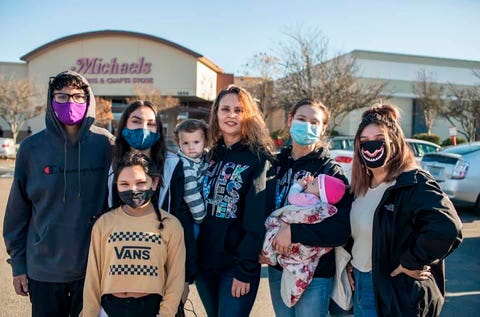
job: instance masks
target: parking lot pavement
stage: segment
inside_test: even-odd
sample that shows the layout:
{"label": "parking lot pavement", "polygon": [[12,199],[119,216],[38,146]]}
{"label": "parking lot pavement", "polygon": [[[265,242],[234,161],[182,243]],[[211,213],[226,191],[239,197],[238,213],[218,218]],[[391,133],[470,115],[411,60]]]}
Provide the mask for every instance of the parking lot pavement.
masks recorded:
{"label": "parking lot pavement", "polygon": [[[3,221],[8,195],[12,181],[11,177],[0,178],[0,217],[1,221],[0,230],[0,235],[1,239],[0,246],[0,317],[26,317],[31,316],[30,303],[28,297],[24,297],[16,295],[13,289],[12,283],[11,270],[10,266],[6,262],[7,256],[3,240]],[[251,316],[274,316],[273,309],[271,304],[267,279],[264,276],[261,281],[255,304]],[[189,297],[194,305],[195,311],[198,317],[206,316],[206,314],[195,287],[193,284]],[[8,168],[11,171],[14,165],[7,162]],[[0,162],[0,169],[5,166],[5,162]],[[194,316],[190,313],[187,313],[187,316]],[[187,308],[191,307],[188,303]]]}
{"label": "parking lot pavement", "polygon": [[458,210],[464,226],[463,228],[464,240],[457,250],[446,259],[446,299],[444,308],[442,312],[442,316],[453,316],[458,317],[477,316],[480,311],[480,259],[478,255],[480,248],[480,215],[474,213],[470,210]]}
{"label": "parking lot pavement", "polygon": [[0,251],[0,317],[11,317],[15,316],[24,317],[31,316],[30,309],[30,305],[28,297],[22,297],[15,294],[12,283],[12,275],[11,267],[6,263],[7,256],[3,239],[3,222],[6,203],[11,183],[12,178],[0,178],[0,220],[1,218],[0,232],[1,236]]}
{"label": "parking lot pavement", "polygon": [[[478,252],[480,248],[480,215],[461,210],[460,214],[464,225],[464,241],[456,251],[446,259],[446,286],[447,296],[445,305],[441,316],[447,316],[464,317],[477,316],[480,309],[480,262]],[[24,317],[31,316],[30,305],[28,298],[15,295],[12,285],[11,268],[6,262],[7,256],[2,238],[0,246],[0,317]],[[265,317],[274,316],[270,298],[267,278],[263,273],[256,301],[251,314],[252,317]],[[3,221],[7,198],[12,181],[11,177],[0,178],[0,219]],[[189,296],[193,304],[198,317],[206,315],[194,285]],[[0,234],[3,238],[2,232],[3,224],[0,228]],[[186,316],[194,316],[190,312]]]}
{"label": "parking lot pavement", "polygon": [[15,161],[12,159],[0,159],[0,177],[11,177],[13,174],[14,165]]}

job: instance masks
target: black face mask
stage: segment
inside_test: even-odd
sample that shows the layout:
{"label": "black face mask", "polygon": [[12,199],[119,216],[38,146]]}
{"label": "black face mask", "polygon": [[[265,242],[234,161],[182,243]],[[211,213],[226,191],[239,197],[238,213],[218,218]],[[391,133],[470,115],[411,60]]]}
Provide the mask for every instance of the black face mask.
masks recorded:
{"label": "black face mask", "polygon": [[137,208],[144,205],[145,204],[150,201],[154,193],[153,189],[151,188],[147,190],[130,190],[119,192],[118,191],[119,197],[125,204],[126,204],[132,208]]}
{"label": "black face mask", "polygon": [[385,163],[387,155],[387,148],[384,140],[379,140],[375,141],[365,141],[360,144],[360,150],[362,158],[368,168],[377,168],[383,166]]}

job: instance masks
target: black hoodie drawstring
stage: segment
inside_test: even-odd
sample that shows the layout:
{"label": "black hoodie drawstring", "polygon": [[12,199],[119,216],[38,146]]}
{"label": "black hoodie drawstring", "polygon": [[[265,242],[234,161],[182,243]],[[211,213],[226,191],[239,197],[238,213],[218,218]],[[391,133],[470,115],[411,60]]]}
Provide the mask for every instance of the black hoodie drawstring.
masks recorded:
{"label": "black hoodie drawstring", "polygon": [[78,145],[79,148],[78,153],[78,160],[77,171],[78,189],[78,197],[81,197],[81,169],[80,171],[81,165],[81,141],[79,138]]}
{"label": "black hoodie drawstring", "polygon": [[[67,145],[68,139],[64,139],[64,170],[63,174],[64,182],[64,189],[63,202],[67,201],[66,200],[67,180],[67,172],[68,168],[67,163]],[[78,193],[78,197],[81,197],[81,142],[79,139],[78,163],[77,161],[77,173]]]}
{"label": "black hoodie drawstring", "polygon": [[63,174],[64,178],[64,190],[63,201],[65,204],[66,199],[67,181],[67,174],[66,176],[67,170],[67,140],[65,137],[64,142],[64,170]]}

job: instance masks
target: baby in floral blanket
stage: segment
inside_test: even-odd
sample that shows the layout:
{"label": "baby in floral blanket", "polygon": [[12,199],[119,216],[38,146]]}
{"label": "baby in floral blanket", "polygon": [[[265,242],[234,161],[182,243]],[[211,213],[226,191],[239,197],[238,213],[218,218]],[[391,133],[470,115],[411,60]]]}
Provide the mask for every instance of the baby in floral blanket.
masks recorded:
{"label": "baby in floral blanket", "polygon": [[333,249],[311,246],[307,246],[297,243],[293,244],[288,255],[281,255],[273,249],[272,243],[280,227],[281,221],[288,223],[299,223],[312,224],[320,222],[336,213],[337,209],[333,204],[337,203],[342,198],[346,188],[345,184],[340,179],[324,174],[320,174],[316,177],[308,175],[298,180],[291,186],[288,196],[288,200],[290,204],[276,210],[268,217],[265,223],[267,230],[261,254],[269,260],[270,265],[280,264],[283,268],[281,290],[282,299],[288,307],[293,306],[299,299],[301,295],[311,281],[320,257]]}

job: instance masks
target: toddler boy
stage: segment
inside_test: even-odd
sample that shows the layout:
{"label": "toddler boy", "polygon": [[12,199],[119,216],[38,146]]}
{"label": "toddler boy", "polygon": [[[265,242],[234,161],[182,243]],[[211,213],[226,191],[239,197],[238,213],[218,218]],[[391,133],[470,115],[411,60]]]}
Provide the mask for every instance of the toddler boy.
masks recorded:
{"label": "toddler boy", "polygon": [[204,175],[208,165],[206,158],[205,148],[207,136],[207,125],[203,120],[193,119],[189,119],[178,124],[174,132],[177,143],[179,147],[177,154],[181,159],[183,164],[185,181],[184,188],[184,200],[188,205],[191,213],[196,224],[195,229],[195,237],[198,238],[199,228],[198,224],[202,222],[206,214],[206,211],[203,199],[201,195],[201,189]]}

